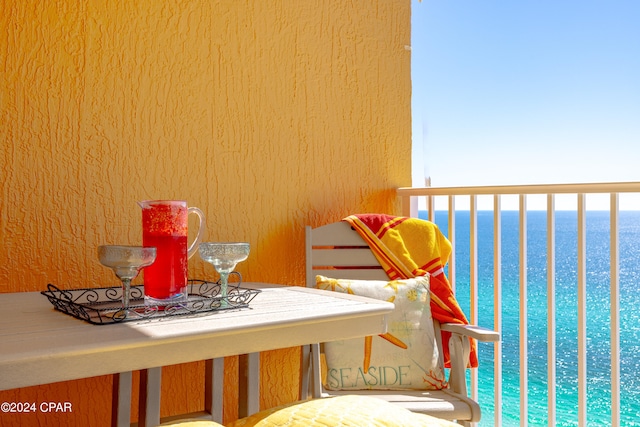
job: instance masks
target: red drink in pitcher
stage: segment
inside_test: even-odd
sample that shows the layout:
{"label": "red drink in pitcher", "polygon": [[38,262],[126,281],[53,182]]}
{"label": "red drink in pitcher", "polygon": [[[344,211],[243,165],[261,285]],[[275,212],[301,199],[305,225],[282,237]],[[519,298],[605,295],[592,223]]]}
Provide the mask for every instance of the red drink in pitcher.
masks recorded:
{"label": "red drink in pitcher", "polygon": [[[188,207],[186,201],[148,201],[139,203],[142,208],[143,246],[156,247],[157,251],[156,261],[144,270],[144,283],[145,305],[160,306],[187,301],[187,269],[188,259],[196,252],[204,225],[204,216],[198,208]],[[200,229],[191,247],[187,248],[188,220],[188,213],[196,213],[200,219]]]}

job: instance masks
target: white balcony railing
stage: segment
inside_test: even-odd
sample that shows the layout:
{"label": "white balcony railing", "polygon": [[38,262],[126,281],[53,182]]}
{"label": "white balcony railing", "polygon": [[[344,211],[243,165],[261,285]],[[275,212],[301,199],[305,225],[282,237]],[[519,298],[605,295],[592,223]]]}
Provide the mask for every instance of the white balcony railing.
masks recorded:
{"label": "white balcony railing", "polygon": [[640,251],[640,182],[616,183],[434,188],[402,188],[398,190],[405,216],[419,216],[437,223],[455,247],[446,271],[459,299],[468,312],[470,322],[501,331],[503,340],[487,350],[480,348],[480,369],[471,371],[468,388],[484,409],[481,425],[510,426],[585,426],[592,425],[631,426],[640,424]]}

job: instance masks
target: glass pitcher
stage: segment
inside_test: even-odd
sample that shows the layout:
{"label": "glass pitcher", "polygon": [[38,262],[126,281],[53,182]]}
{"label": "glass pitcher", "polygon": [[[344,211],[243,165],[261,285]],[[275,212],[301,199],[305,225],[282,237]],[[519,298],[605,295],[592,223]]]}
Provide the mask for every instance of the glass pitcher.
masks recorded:
{"label": "glass pitcher", "polygon": [[[188,207],[186,201],[176,200],[152,200],[138,202],[142,210],[143,245],[157,248],[156,261],[144,270],[144,284],[145,304],[149,306],[164,306],[170,304],[183,303],[187,301],[187,271],[188,259],[196,253],[205,227],[205,218],[203,212],[195,207]],[[199,217],[199,228],[193,243],[187,248],[188,226],[188,216],[191,212]]]}

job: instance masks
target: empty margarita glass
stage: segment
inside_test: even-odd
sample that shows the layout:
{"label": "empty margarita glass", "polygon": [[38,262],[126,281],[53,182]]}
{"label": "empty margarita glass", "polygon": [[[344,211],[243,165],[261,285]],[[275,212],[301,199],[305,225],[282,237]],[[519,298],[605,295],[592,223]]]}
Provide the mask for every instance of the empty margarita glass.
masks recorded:
{"label": "empty margarita glass", "polygon": [[228,277],[231,272],[233,272],[237,264],[247,259],[249,254],[250,248],[249,243],[241,242],[205,242],[200,244],[199,249],[200,256],[203,260],[212,264],[220,276],[221,294],[222,300],[221,307],[227,307],[227,297]]}
{"label": "empty margarita glass", "polygon": [[126,317],[129,306],[131,281],[138,275],[141,269],[153,263],[156,257],[156,247],[113,245],[102,245],[98,247],[98,257],[101,264],[112,269],[117,277],[121,280],[123,289],[122,308]]}

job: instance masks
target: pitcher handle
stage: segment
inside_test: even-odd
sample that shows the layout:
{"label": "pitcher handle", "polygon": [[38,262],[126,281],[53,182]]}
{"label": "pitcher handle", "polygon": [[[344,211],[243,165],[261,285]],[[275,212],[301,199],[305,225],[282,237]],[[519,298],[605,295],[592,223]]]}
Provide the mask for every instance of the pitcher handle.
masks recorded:
{"label": "pitcher handle", "polygon": [[198,216],[199,220],[199,228],[195,238],[191,245],[188,247],[187,254],[187,259],[189,259],[196,253],[199,244],[202,238],[206,223],[204,214],[199,208],[195,207],[188,207],[188,214],[194,213]]}

